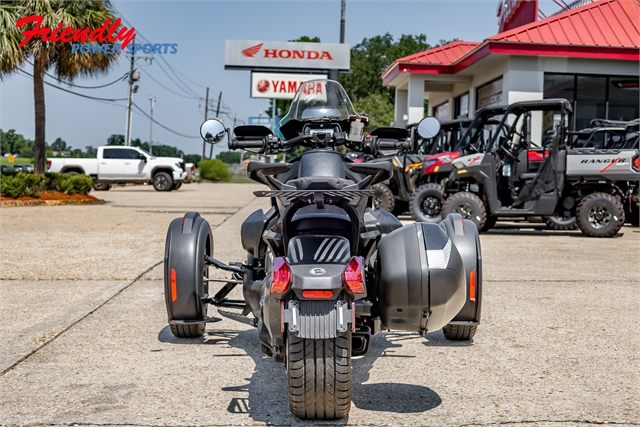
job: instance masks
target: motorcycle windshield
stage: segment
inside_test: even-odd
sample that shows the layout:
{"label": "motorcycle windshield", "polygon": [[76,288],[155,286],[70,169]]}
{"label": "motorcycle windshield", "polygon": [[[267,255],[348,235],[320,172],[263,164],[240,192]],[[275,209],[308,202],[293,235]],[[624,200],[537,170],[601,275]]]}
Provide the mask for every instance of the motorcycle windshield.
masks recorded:
{"label": "motorcycle windshield", "polygon": [[345,120],[352,115],[357,115],[349,98],[345,90],[338,82],[331,80],[310,80],[300,85],[293,99],[289,110],[286,116],[280,122],[282,126],[291,120],[302,121],[335,120],[340,121]]}

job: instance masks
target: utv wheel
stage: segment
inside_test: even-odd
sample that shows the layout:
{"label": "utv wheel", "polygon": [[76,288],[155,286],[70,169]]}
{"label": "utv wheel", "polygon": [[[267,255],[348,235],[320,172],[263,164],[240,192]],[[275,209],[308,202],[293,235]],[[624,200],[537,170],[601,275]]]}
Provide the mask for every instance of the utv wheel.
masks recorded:
{"label": "utv wheel", "polygon": [[444,334],[448,340],[469,340],[473,338],[477,330],[477,325],[467,325],[447,324],[443,329]]}
{"label": "utv wheel", "polygon": [[373,208],[375,211],[379,211],[383,210],[389,212],[393,212],[395,205],[395,198],[392,192],[389,187],[383,184],[375,184],[372,188],[376,193],[380,193],[380,195],[375,195],[373,198]]}
{"label": "utv wheel", "polygon": [[166,172],[159,172],[154,175],[153,180],[153,185],[156,191],[171,191],[173,186],[173,180],[171,176]]}
{"label": "utv wheel", "polygon": [[432,183],[428,183],[419,187],[412,195],[409,206],[411,215],[414,220],[420,222],[440,222],[443,217],[442,213],[443,201],[443,195],[442,188],[440,185]]}
{"label": "utv wheel", "polygon": [[201,337],[204,333],[205,327],[205,323],[199,323],[195,324],[170,324],[170,329],[174,336],[181,338],[196,338]]}
{"label": "utv wheel", "polygon": [[301,339],[289,333],[287,339],[287,358],[290,407],[292,413],[296,416],[303,419],[338,419],[347,416],[350,410],[351,400],[351,333],[331,339]]}
{"label": "utv wheel", "polygon": [[554,230],[577,230],[578,228],[575,217],[566,218],[558,216],[549,216],[547,217],[543,217],[548,228]]}
{"label": "utv wheel", "polygon": [[586,236],[595,237],[610,237],[616,234],[624,224],[625,219],[624,210],[620,202],[612,195],[605,193],[593,193],[584,198],[577,207],[576,216],[577,224],[579,228]]}
{"label": "utv wheel", "polygon": [[485,207],[481,199],[473,193],[465,192],[460,192],[449,196],[444,205],[443,210],[443,215],[445,217],[451,213],[458,213],[466,220],[474,222],[479,231],[483,229],[487,220],[487,215]]}
{"label": "utv wheel", "polygon": [[93,185],[93,189],[97,191],[107,191],[111,188],[111,184],[106,182],[94,182]]}

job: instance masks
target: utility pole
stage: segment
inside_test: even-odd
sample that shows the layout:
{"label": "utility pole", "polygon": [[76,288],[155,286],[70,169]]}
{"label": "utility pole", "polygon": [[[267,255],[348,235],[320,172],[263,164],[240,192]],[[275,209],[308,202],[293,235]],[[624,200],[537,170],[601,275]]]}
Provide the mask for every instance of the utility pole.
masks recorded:
{"label": "utility pole", "polygon": [[[340,43],[344,43],[345,33],[345,18],[346,0],[341,0],[341,8],[340,31]],[[329,79],[333,80],[338,81],[339,77],[339,70],[335,69],[331,69],[329,72]]]}
{"label": "utility pole", "polygon": [[[209,87],[207,87],[206,90],[205,112],[204,116],[204,120],[206,121],[208,117],[208,107],[209,91]],[[203,138],[202,153],[202,160],[204,161],[205,160],[206,150],[205,152],[206,146],[206,142]]]}
{"label": "utility pole", "polygon": [[[134,67],[135,57],[132,53],[131,58],[130,70],[128,83],[129,83],[128,91],[127,106],[127,110],[125,130],[125,140],[124,142],[125,146],[130,146],[131,138],[131,126],[133,94],[133,84],[136,79],[134,81]],[[135,45],[135,36],[133,42]]]}
{"label": "utility pole", "polygon": [[[219,115],[221,101],[222,91],[220,91],[219,95],[218,102],[216,110],[216,119],[218,119]],[[211,144],[209,158],[211,159],[212,158],[213,144]]]}
{"label": "utility pole", "polygon": [[151,101],[150,120],[150,131],[149,144],[148,149],[149,147],[149,153],[152,154],[152,138],[153,118],[153,114],[154,104],[156,100],[156,98],[150,95],[149,100]]}

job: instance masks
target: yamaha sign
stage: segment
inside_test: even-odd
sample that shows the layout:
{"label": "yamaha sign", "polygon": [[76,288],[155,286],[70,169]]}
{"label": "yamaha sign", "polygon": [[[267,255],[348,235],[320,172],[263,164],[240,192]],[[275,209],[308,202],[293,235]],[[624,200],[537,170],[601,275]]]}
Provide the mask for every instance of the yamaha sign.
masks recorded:
{"label": "yamaha sign", "polygon": [[323,79],[327,79],[327,75],[309,74],[281,74],[253,72],[251,78],[251,98],[257,98],[280,99],[292,99],[300,85],[309,80]]}
{"label": "yamaha sign", "polygon": [[244,68],[249,69],[275,68],[279,69],[348,70],[350,66],[350,46],[345,44],[297,42],[284,42],[249,40],[226,40],[225,49],[225,68],[230,69]]}

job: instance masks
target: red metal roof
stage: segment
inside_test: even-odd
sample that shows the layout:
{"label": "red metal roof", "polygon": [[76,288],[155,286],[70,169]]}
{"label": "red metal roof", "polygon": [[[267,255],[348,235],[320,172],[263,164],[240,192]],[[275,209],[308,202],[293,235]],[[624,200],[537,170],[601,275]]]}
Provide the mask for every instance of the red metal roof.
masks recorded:
{"label": "red metal roof", "polygon": [[608,47],[640,48],[640,5],[638,0],[600,0],[579,8],[575,9],[492,36],[487,41],[526,43],[533,44]]}
{"label": "red metal roof", "polygon": [[446,45],[435,48],[422,52],[401,58],[397,59],[393,64],[402,63],[413,63],[439,65],[450,65],[471,51],[481,43],[473,42],[455,41]]}

